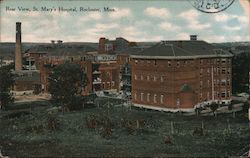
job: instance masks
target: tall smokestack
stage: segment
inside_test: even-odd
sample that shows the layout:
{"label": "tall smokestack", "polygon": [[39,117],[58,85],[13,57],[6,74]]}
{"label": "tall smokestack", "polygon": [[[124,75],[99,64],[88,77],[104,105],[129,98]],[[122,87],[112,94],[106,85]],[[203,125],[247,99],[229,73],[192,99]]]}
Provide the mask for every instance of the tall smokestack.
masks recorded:
{"label": "tall smokestack", "polygon": [[15,53],[15,71],[21,71],[22,69],[22,55],[21,50],[22,52],[21,39],[21,22],[16,22],[16,38]]}

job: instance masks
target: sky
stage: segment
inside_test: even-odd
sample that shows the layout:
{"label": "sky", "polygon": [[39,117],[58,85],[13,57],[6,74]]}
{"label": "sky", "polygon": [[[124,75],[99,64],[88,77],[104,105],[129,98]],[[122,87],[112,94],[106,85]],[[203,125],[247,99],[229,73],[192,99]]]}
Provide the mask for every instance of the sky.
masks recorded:
{"label": "sky", "polygon": [[[186,0],[115,0],[62,0],[2,0],[0,3],[0,42],[15,42],[15,25],[17,21],[22,23],[22,42],[49,42],[52,40],[61,40],[65,42],[98,42],[100,37],[105,37],[111,39],[118,37],[123,37],[130,41],[150,41],[173,40],[188,40],[191,34],[198,35],[198,39],[210,42],[227,42],[250,41],[250,0],[235,0],[233,4],[225,10],[214,14],[202,12],[193,7],[190,1]],[[58,7],[68,8],[76,8],[78,12],[68,11],[58,11]],[[80,11],[80,7],[84,8],[99,9],[99,11]],[[116,11],[104,12],[104,7],[112,8]],[[52,11],[41,11],[41,7],[52,8]],[[31,11],[19,11],[18,8],[29,8]],[[8,7],[16,10],[14,12],[7,9]],[[33,11],[34,7],[39,10]]]}

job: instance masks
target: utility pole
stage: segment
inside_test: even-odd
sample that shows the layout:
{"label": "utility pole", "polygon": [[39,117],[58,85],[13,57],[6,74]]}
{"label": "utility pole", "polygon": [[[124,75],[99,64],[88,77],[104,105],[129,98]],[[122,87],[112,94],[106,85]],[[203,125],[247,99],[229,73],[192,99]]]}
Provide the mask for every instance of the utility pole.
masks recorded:
{"label": "utility pole", "polygon": [[250,127],[250,106],[248,110],[248,114],[249,124],[248,122],[249,125],[249,129]]}

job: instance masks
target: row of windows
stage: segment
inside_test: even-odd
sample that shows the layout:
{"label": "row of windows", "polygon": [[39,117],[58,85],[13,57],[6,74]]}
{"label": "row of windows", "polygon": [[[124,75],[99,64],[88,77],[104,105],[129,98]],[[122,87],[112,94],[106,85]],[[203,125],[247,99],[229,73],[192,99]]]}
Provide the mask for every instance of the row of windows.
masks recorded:
{"label": "row of windows", "polygon": [[[157,94],[153,94],[147,93],[148,94],[140,93],[140,99],[139,100],[143,102],[144,101],[150,102],[151,101],[150,98],[153,97],[153,102],[156,103],[157,103],[157,100],[160,99],[160,103],[163,104],[164,96],[164,95],[157,96]],[[137,95],[137,93],[134,94],[134,99],[137,100],[138,100]]]}
{"label": "row of windows", "polygon": [[[220,80],[214,80],[214,85],[217,85],[215,84],[224,86],[228,85],[229,87],[230,83],[230,79],[226,80],[227,79],[224,79]],[[200,81],[200,87],[204,86],[203,85],[203,81]],[[207,85],[210,86],[210,80],[207,80]]]}
{"label": "row of windows", "polygon": [[[218,99],[219,97],[223,98],[230,97],[231,96],[231,92],[229,91],[225,92],[227,91],[221,92],[216,92],[215,90],[214,95],[215,98],[217,95]],[[208,100],[212,99],[210,97],[210,92],[207,92],[206,96],[207,94],[206,98],[207,96],[207,100]],[[200,93],[200,99],[201,101],[203,97],[203,93]]]}
{"label": "row of windows", "polygon": [[[167,63],[168,67],[171,67],[173,64],[174,62],[176,65],[176,67],[185,66],[190,63],[193,64],[194,64],[194,60],[184,60],[180,61],[171,62],[173,61],[167,61],[168,65]],[[219,64],[221,61],[222,65],[223,63],[227,63],[230,64],[231,62],[231,60],[229,59],[219,59],[215,60],[204,60],[205,62],[209,64],[211,63],[212,65],[212,63],[217,64],[215,63]],[[157,65],[157,60],[135,60],[135,64],[141,64],[145,65],[146,64],[150,64]],[[200,64],[203,64],[203,59],[201,59],[200,62]]]}
{"label": "row of windows", "polygon": [[113,86],[111,87],[115,86],[115,82],[113,81],[112,80],[111,84],[109,83],[111,82],[102,82],[102,86],[104,89],[106,84],[108,88],[109,87],[111,86],[109,85]]}
{"label": "row of windows", "polygon": [[[220,68],[221,67],[216,67],[218,68],[214,68],[214,73],[218,74],[222,73],[220,74],[227,74],[225,73],[230,74],[231,70],[232,69],[228,69],[224,67]],[[202,67],[200,70],[200,74],[201,76],[204,72],[204,70]],[[211,71],[210,72],[210,68],[209,67],[206,71],[209,75]]]}
{"label": "row of windows", "polygon": [[223,64],[225,63],[230,64],[231,63],[231,59],[223,58],[221,59],[209,59],[211,60],[207,59],[200,59],[200,64],[206,63],[209,64],[213,64],[211,63],[215,64],[217,63],[218,64],[222,63]]}
{"label": "row of windows", "polygon": [[[135,64],[150,64],[157,65],[157,60],[135,60]],[[182,66],[180,65],[187,66],[185,65],[190,63],[192,64],[195,62],[192,60],[183,60],[181,61],[176,61],[176,65],[177,67]],[[167,61],[168,65],[168,67],[171,67],[173,62],[171,61]]]}
{"label": "row of windows", "polygon": [[147,75],[147,76],[140,75],[140,77],[139,77],[136,75],[134,75],[134,79],[137,80],[144,80],[151,81],[149,80],[156,81],[160,80],[162,83],[164,80],[164,76],[156,77],[158,76],[151,76]]}

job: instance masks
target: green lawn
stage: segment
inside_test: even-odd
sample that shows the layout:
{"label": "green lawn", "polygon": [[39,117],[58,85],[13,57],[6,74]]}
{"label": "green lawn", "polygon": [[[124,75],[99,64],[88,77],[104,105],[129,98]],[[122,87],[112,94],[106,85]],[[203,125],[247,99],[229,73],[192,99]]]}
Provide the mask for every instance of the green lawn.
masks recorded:
{"label": "green lawn", "polygon": [[[243,154],[247,149],[242,149],[250,144],[250,129],[248,125],[248,119],[244,113],[237,113],[236,118],[232,118],[232,115],[218,115],[217,117],[209,116],[184,116],[180,114],[174,114],[134,108],[116,107],[110,106],[109,109],[106,103],[105,106],[85,109],[81,111],[66,112],[49,115],[46,109],[50,106],[40,106],[28,109],[29,113],[16,117],[2,117],[0,121],[0,148],[4,154],[11,156],[40,156],[38,157],[52,156],[99,157],[103,156],[126,157],[141,157],[150,156],[154,157],[159,156],[166,157],[195,156],[209,157],[214,156],[237,156]],[[51,122],[56,126],[51,126]]]}

